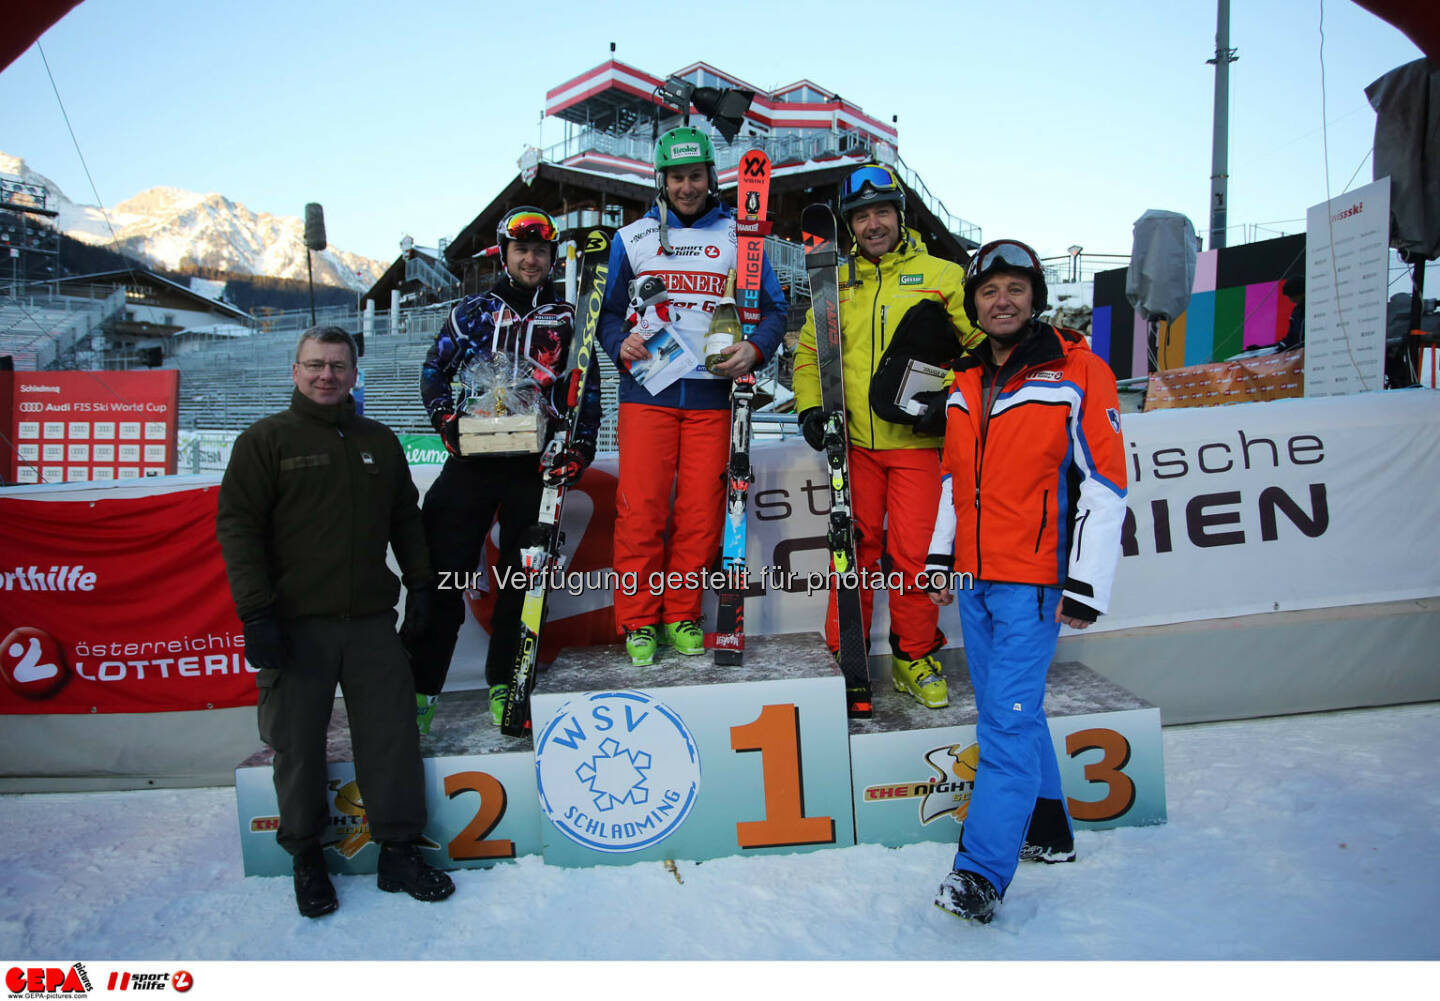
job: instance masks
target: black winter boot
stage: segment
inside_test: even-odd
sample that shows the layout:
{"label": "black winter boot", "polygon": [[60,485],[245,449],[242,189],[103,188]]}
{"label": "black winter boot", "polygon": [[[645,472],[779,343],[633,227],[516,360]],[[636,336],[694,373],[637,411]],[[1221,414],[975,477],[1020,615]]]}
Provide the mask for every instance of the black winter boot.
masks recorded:
{"label": "black winter boot", "polygon": [[942,882],[934,901],[935,906],[959,917],[982,923],[990,923],[1001,898],[1000,894],[989,880],[977,873],[954,869]]}
{"label": "black winter boot", "polygon": [[379,857],[377,884],[380,890],[388,892],[406,892],[416,899],[424,901],[438,901],[449,897],[455,890],[453,882],[446,873],[429,865],[422,856],[419,846],[412,843],[391,843],[382,843]]}
{"label": "black winter boot", "polygon": [[338,906],[338,900],[327,871],[322,848],[314,846],[293,857],[294,888],[297,906],[302,915],[309,918],[317,918],[335,911]]}

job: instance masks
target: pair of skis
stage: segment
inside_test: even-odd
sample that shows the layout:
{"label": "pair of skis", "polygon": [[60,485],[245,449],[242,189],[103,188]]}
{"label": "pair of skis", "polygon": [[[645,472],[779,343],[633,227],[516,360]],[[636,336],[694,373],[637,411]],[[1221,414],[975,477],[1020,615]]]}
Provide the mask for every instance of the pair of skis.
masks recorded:
{"label": "pair of skis", "polygon": [[847,689],[847,710],[850,717],[866,718],[872,714],[868,664],[868,637],[865,632],[858,578],[848,462],[848,434],[844,388],[837,269],[839,262],[836,219],[828,204],[807,205],[802,214],[803,246],[810,284],[824,425],[824,444],[831,499],[827,540],[831,561],[831,585],[836,595],[839,646],[838,661]]}
{"label": "pair of skis", "polygon": [[[537,522],[521,555],[522,566],[530,580],[522,605],[519,642],[501,722],[502,733],[521,737],[530,723],[529,698],[534,682],[550,580],[561,567],[560,548],[564,541],[561,522],[564,498],[569,489],[546,474]],[[602,229],[588,232],[584,246],[577,327],[572,345],[572,367],[580,369],[580,380],[561,431],[550,441],[541,461],[545,469],[575,441],[586,386],[594,368],[598,324],[607,284],[610,238]]]}
{"label": "pair of skis", "polygon": [[[848,442],[839,315],[837,225],[829,206],[817,203],[804,209],[802,225],[815,322],[822,408],[826,416],[824,440],[831,499],[827,539],[837,600],[839,636],[838,663],[846,681],[848,715],[867,718],[872,712],[868,665],[868,638],[865,633],[858,578],[848,462]],[[730,455],[726,473],[727,496],[721,568],[726,584],[719,594],[715,640],[715,664],[731,666],[742,664],[744,648],[743,607],[746,585],[746,503],[753,476],[750,460],[750,412],[756,382],[752,373],[733,381]],[[741,157],[738,175],[738,205],[739,305],[744,333],[748,338],[758,320],[763,238],[769,227],[765,221],[771,165],[763,151],[754,150]]]}
{"label": "pair of skis", "polygon": [[[746,510],[750,485],[754,479],[750,458],[751,410],[755,397],[756,381],[753,371],[733,380],[731,400],[730,449],[725,475],[726,491],[721,567],[724,583],[718,594],[716,631],[712,640],[716,665],[737,666],[744,662],[744,601],[748,587],[748,568],[746,558],[748,539]],[[760,150],[747,151],[740,159],[737,180],[737,296],[743,336],[750,338],[760,317],[759,303],[762,282],[763,240],[770,227],[766,217],[771,172],[768,155]]]}

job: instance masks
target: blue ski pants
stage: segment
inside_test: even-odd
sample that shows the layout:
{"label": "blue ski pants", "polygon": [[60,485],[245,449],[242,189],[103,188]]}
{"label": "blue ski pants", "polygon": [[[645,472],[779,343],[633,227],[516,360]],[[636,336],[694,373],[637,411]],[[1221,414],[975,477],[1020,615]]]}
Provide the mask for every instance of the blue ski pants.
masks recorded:
{"label": "blue ski pants", "polygon": [[953,868],[983,874],[1002,894],[1012,880],[1037,798],[1063,800],[1058,764],[1043,707],[1048,669],[1056,650],[1059,628],[1054,616],[1062,591],[1055,587],[976,580],[975,587],[956,591],[966,657],[977,706],[979,757],[961,845]]}

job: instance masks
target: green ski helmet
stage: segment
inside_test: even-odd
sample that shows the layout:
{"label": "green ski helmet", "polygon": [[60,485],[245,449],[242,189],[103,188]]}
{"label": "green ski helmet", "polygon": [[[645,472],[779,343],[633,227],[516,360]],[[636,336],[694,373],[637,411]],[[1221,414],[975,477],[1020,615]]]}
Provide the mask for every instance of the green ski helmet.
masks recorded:
{"label": "green ski helmet", "polygon": [[657,142],[654,159],[656,188],[658,197],[666,200],[665,173],[667,168],[701,163],[709,165],[709,187],[712,194],[718,194],[718,177],[715,167],[715,153],[710,139],[702,130],[691,126],[682,126],[670,130],[661,135]]}

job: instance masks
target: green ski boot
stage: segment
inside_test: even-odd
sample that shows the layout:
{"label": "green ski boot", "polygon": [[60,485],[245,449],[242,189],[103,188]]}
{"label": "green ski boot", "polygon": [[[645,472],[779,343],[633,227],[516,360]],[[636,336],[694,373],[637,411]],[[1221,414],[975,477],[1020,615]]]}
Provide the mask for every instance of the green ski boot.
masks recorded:
{"label": "green ski boot", "polygon": [[677,653],[687,656],[698,656],[704,654],[704,634],[697,620],[682,620],[677,622],[664,624],[662,645],[673,647]]}
{"label": "green ski boot", "polygon": [[435,695],[416,694],[416,715],[418,732],[422,735],[429,735],[437,707],[439,696]]}
{"label": "green ski boot", "polygon": [[639,667],[653,664],[656,652],[657,642],[656,630],[654,626],[647,625],[626,631],[625,646],[633,666]]}

